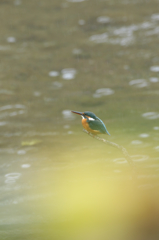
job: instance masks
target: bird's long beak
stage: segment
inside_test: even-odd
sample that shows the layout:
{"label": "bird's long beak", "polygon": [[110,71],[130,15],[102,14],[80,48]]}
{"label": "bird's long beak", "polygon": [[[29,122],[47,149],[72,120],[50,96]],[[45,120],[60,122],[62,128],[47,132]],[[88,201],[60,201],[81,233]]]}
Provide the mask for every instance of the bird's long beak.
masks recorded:
{"label": "bird's long beak", "polygon": [[71,111],[71,112],[79,115],[83,115],[85,113],[76,111]]}

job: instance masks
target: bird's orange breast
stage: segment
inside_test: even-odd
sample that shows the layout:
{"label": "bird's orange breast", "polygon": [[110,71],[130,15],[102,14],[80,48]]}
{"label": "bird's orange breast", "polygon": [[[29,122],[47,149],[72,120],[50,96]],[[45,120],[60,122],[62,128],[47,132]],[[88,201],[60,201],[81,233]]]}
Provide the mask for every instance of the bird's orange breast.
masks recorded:
{"label": "bird's orange breast", "polygon": [[84,128],[85,129],[89,132],[94,134],[98,134],[101,133],[97,130],[94,130],[90,128],[88,122],[87,123],[87,119],[84,118],[83,120],[82,118],[82,124]]}

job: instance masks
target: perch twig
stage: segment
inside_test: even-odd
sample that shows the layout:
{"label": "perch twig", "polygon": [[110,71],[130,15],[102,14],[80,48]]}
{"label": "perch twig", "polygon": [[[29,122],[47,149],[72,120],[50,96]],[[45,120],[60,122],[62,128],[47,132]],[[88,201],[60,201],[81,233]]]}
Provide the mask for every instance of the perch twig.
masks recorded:
{"label": "perch twig", "polygon": [[91,133],[84,129],[83,130],[83,131],[92,137],[96,139],[105,143],[106,144],[116,148],[122,151],[123,154],[130,166],[131,166],[133,173],[135,173],[135,171],[133,161],[131,157],[128,153],[126,149],[124,147],[117,144],[113,142],[111,142],[107,140],[97,136],[98,135],[95,135]]}

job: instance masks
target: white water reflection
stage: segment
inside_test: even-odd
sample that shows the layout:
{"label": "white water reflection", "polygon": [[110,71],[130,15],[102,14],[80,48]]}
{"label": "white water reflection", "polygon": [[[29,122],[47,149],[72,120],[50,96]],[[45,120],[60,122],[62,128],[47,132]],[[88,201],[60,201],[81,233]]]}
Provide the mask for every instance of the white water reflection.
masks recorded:
{"label": "white water reflection", "polygon": [[126,71],[127,70],[131,68],[127,65],[123,65],[125,66],[123,67]]}
{"label": "white water reflection", "polygon": [[53,88],[58,89],[62,88],[63,84],[57,81],[56,81],[52,83],[53,87]]}
{"label": "white water reflection", "polygon": [[[135,43],[137,37],[140,36],[140,32],[141,30],[143,31],[148,29],[152,29],[144,33],[147,35],[153,33],[148,33],[154,31],[153,35],[154,34],[157,34],[159,30],[158,29],[155,24],[154,21],[150,22],[147,21],[136,25],[134,24],[133,24],[129,26],[123,26],[115,29],[110,27],[106,32],[99,34],[93,35],[88,39],[96,43],[103,43],[118,44],[122,46],[127,46],[131,44]],[[97,22],[106,23],[110,22],[110,21],[109,17],[99,17]],[[135,32],[139,32],[139,35],[135,34]]]}
{"label": "white water reflection", "polygon": [[12,117],[26,113],[25,112],[25,110],[22,110],[10,112],[6,112],[6,111],[6,110],[10,110],[15,108],[16,109],[23,109],[27,108],[23,105],[19,104],[14,104],[16,105],[7,105],[0,107],[0,111],[5,111],[5,112],[1,113],[0,114],[0,119],[2,119],[8,117]]}
{"label": "white water reflection", "polygon": [[148,85],[147,81],[144,79],[138,79],[136,80],[131,80],[129,83],[130,86],[134,86],[138,88],[141,88],[149,86]]}
{"label": "white water reflection", "polygon": [[5,126],[7,123],[8,122],[0,122],[0,126]]}
{"label": "white water reflection", "polygon": [[155,82],[159,82],[159,78],[155,77],[151,77],[149,80],[151,81],[149,82],[157,83]]}
{"label": "white water reflection", "polygon": [[73,131],[69,131],[66,133],[70,134],[73,134]]}
{"label": "white water reflection", "polygon": [[24,105],[20,104],[17,104],[13,105],[7,105],[0,107],[0,111],[7,110],[15,108],[20,109],[20,108],[25,109],[26,107]]}
{"label": "white water reflection", "polygon": [[149,156],[147,155],[132,155],[131,158],[132,158],[134,162],[140,162],[145,161],[149,159]]}
{"label": "white water reflection", "polygon": [[57,71],[50,71],[49,74],[50,77],[55,77],[59,76],[59,72]]}
{"label": "white water reflection", "polygon": [[5,180],[6,178],[5,183],[15,183],[17,179],[18,181],[19,177],[20,179],[21,173],[9,173],[5,175]]}
{"label": "white water reflection", "polygon": [[108,42],[108,34],[107,33],[103,33],[103,34],[92,35],[89,39],[89,40],[94,42],[97,43],[103,43]]}
{"label": "white water reflection", "polygon": [[77,56],[81,54],[82,54],[82,50],[80,49],[75,48],[75,49],[72,50],[72,53],[76,56],[77,54]]}
{"label": "white water reflection", "polygon": [[159,66],[151,66],[150,69],[151,71],[155,72],[159,72]]}
{"label": "white water reflection", "polygon": [[[159,164],[148,164],[144,167],[147,168],[155,168],[156,172],[157,170],[158,172]],[[153,160],[157,160],[155,159],[150,159]]]}
{"label": "white water reflection", "polygon": [[109,42],[110,43],[115,45],[118,44],[122,46],[127,46],[133,43],[134,43],[134,37],[132,36],[128,36],[126,37],[120,38],[110,39]]}
{"label": "white water reflection", "polygon": [[84,25],[85,24],[85,20],[81,19],[78,21],[79,26],[80,25]]}
{"label": "white water reflection", "polygon": [[158,36],[159,32],[159,27],[157,27],[152,30],[146,32],[145,35],[147,36],[156,35],[157,34]]}
{"label": "white water reflection", "polygon": [[[129,33],[126,35],[125,29],[121,28],[122,29],[118,29],[114,30],[114,32],[110,34],[112,37],[114,34],[115,38],[109,37],[109,35],[108,33],[104,33],[95,35],[92,35],[89,39],[89,40],[94,42],[97,43],[110,43],[115,45],[118,44],[122,46],[126,46],[129,45],[134,42],[134,36]],[[119,36],[117,39],[116,36],[117,36],[119,35]],[[121,35],[124,34],[124,36]]]}
{"label": "white water reflection", "polygon": [[10,95],[14,94],[14,92],[6,89],[1,89],[0,92],[0,94],[5,94]]}
{"label": "white water reflection", "polygon": [[155,13],[157,14],[152,14],[151,19],[154,21],[159,21],[159,13]]}
{"label": "white water reflection", "polygon": [[101,16],[97,18],[97,22],[103,24],[108,23],[112,20],[108,17],[104,16]]}
{"label": "white water reflection", "polygon": [[14,154],[15,152],[16,151],[12,148],[1,148],[0,151],[0,153],[3,153]]}
{"label": "white water reflection", "polygon": [[142,141],[138,140],[133,140],[131,143],[131,144],[136,145],[142,144]]}
{"label": "white water reflection", "polygon": [[18,150],[17,153],[19,155],[25,155],[26,153],[26,151],[24,150]]}
{"label": "white water reflection", "polygon": [[57,101],[57,99],[55,98],[50,98],[44,97],[44,101],[46,102],[50,102]]}
{"label": "white water reflection", "polygon": [[14,3],[14,5],[18,6],[21,5],[22,1],[21,3],[21,0],[15,0]]}
{"label": "white water reflection", "polygon": [[127,36],[132,36],[132,34],[133,32],[138,30],[140,28],[136,25],[129,25],[131,26],[123,27],[122,27],[115,29],[113,33],[115,34],[113,35],[119,35],[124,36],[122,35]]}
{"label": "white water reflection", "polygon": [[152,129],[156,130],[159,130],[159,126],[156,126]]}
{"label": "white water reflection", "polygon": [[145,133],[143,133],[139,135],[139,137],[144,138],[150,137],[149,136],[149,134]]}
{"label": "white water reflection", "polygon": [[154,119],[158,119],[159,117],[159,113],[155,112],[149,112],[142,114],[143,117],[147,119],[153,120]]}
{"label": "white water reflection", "polygon": [[10,113],[6,112],[7,113],[0,114],[0,119],[2,119],[8,117],[12,117],[16,116],[20,114],[20,115],[25,113],[26,112],[22,110],[17,112],[15,111]]}
{"label": "white water reflection", "polygon": [[3,51],[10,50],[10,47],[8,46],[4,46],[0,45],[0,51]]}
{"label": "white water reflection", "polygon": [[69,110],[63,110],[62,112],[64,120],[65,119],[70,120],[74,120],[75,119],[75,115]]}
{"label": "white water reflection", "polygon": [[23,110],[19,110],[21,111],[15,112],[17,111],[9,113],[9,116],[12,116],[10,117],[15,116],[20,114],[24,114],[26,112]]}
{"label": "white water reflection", "polygon": [[[5,206],[12,205],[24,202],[32,201],[37,200],[41,198],[43,199],[49,196],[51,196],[55,194],[53,193],[50,193],[46,194],[40,194],[28,195],[20,197],[20,196],[15,198],[9,199],[7,199],[7,200],[0,203],[0,206]],[[11,220],[9,217],[9,221],[10,221],[15,224],[15,218],[14,221],[11,217]],[[22,222],[24,222],[25,217],[23,216],[21,220],[20,218],[20,222],[24,221]],[[28,222],[30,222],[30,217],[32,216],[29,216]],[[0,224],[2,224],[1,218],[0,220]],[[37,221],[37,217],[36,215],[36,219]],[[35,224],[35,220],[34,218],[34,222]]]}
{"label": "white water reflection", "polygon": [[16,38],[14,37],[8,37],[7,40],[7,42],[12,43],[16,42]]}
{"label": "white water reflection", "polygon": [[36,97],[40,97],[41,96],[41,92],[37,91],[36,91],[32,94]]}
{"label": "white water reflection", "polygon": [[32,165],[28,164],[23,164],[22,163],[21,168],[28,168]]}
{"label": "white water reflection", "polygon": [[144,22],[138,25],[140,30],[141,27],[141,29],[145,29],[152,28],[154,26],[153,23],[149,22]]}
{"label": "white water reflection", "polygon": [[127,163],[127,160],[125,158],[117,158],[112,161],[119,164],[123,164]]}
{"label": "white water reflection", "polygon": [[8,115],[10,116],[14,116],[18,115],[18,112],[12,112]]}
{"label": "white water reflection", "polygon": [[70,125],[64,125],[63,128],[65,129],[69,129],[70,127]]}
{"label": "white water reflection", "polygon": [[62,78],[66,80],[70,80],[74,79],[77,72],[75,69],[71,68],[67,68],[65,69],[64,69],[60,72],[62,72]]}
{"label": "white water reflection", "polygon": [[3,136],[9,138],[7,137],[20,136],[22,135],[22,132],[14,132],[16,133],[5,132],[3,135]]}
{"label": "white water reflection", "polygon": [[154,147],[155,150],[158,151],[159,151],[159,146]]}
{"label": "white water reflection", "polygon": [[114,90],[113,90],[109,88],[100,88],[102,89],[97,89],[95,93],[93,95],[94,98],[100,98],[100,97],[114,94]]}
{"label": "white water reflection", "polygon": [[115,169],[114,172],[117,173],[121,173],[121,170]]}
{"label": "white water reflection", "polygon": [[41,133],[43,132],[37,132],[31,131],[24,134],[25,138],[26,137],[41,136],[55,136],[59,134],[58,132],[45,132]]}

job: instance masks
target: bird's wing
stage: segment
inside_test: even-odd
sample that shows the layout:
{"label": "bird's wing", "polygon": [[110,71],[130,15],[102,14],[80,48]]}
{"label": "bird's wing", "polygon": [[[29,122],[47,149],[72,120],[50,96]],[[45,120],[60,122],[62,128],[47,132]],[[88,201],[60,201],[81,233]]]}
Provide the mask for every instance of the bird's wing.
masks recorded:
{"label": "bird's wing", "polygon": [[95,121],[89,120],[88,121],[89,125],[91,129],[100,131],[102,133],[107,133],[107,131],[105,127],[105,125],[101,124],[103,123],[98,120],[93,120]]}

